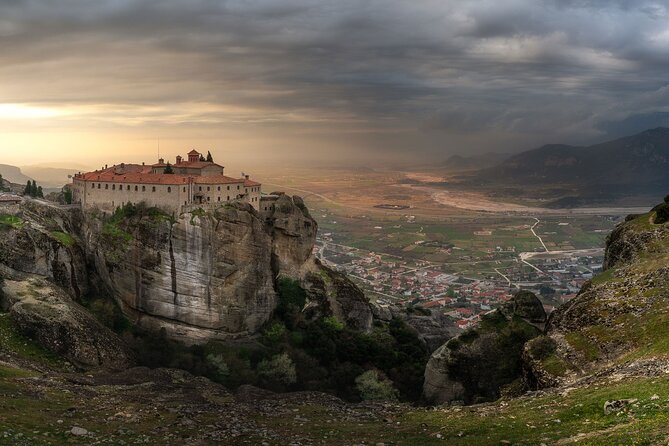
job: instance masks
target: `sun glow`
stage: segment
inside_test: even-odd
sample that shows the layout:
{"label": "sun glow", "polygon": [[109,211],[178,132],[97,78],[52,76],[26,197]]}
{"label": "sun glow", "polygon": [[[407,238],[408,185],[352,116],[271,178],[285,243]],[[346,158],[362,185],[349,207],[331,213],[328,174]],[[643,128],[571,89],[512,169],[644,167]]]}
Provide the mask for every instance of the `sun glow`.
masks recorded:
{"label": "sun glow", "polygon": [[65,113],[54,109],[42,107],[38,107],[21,104],[9,103],[0,103],[0,120],[23,119],[39,119],[50,118],[64,115]]}

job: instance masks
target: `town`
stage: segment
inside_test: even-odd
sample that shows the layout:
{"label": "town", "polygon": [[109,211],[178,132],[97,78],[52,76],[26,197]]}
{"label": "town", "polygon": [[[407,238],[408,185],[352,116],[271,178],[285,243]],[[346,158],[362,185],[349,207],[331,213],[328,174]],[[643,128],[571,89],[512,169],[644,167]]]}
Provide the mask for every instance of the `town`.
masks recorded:
{"label": "town", "polygon": [[434,262],[379,252],[374,252],[337,243],[336,234],[326,232],[319,235],[314,253],[327,265],[345,273],[363,289],[368,297],[381,306],[395,304],[441,313],[453,319],[457,327],[464,329],[477,325],[481,315],[491,311],[510,299],[520,289],[530,290],[540,297],[548,314],[557,306],[573,298],[584,283],[600,271],[603,260],[603,250],[599,248],[576,250],[553,254],[540,251],[509,256],[515,250],[511,247],[505,249],[497,247],[496,254],[505,255],[495,260],[495,255],[489,255],[487,259],[479,260],[466,256],[453,262]]}

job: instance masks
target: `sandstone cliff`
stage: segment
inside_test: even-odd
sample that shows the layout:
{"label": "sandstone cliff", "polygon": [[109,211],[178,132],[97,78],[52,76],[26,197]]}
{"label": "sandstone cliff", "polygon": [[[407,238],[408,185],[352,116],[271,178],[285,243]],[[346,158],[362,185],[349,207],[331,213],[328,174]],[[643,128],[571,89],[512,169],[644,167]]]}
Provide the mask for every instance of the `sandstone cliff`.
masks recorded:
{"label": "sandstone cliff", "polygon": [[26,201],[15,214],[14,223],[0,226],[0,263],[16,270],[49,278],[76,299],[91,294],[108,294],[114,298],[128,317],[140,326],[150,330],[164,329],[169,337],[189,343],[244,337],[256,333],[270,317],[277,303],[276,280],[282,276],[297,280],[307,292],[309,298],[304,310],[311,317],[334,316],[354,329],[368,330],[372,323],[371,307],[363,293],[345,277],[321,265],[312,255],[317,229],[317,225],[300,198],[283,195],[276,201],[273,211],[261,215],[247,203],[233,202],[215,208],[199,209],[174,217],[143,206],[127,206],[112,216],[93,211],[85,214],[75,207],[60,207],[33,200]]}

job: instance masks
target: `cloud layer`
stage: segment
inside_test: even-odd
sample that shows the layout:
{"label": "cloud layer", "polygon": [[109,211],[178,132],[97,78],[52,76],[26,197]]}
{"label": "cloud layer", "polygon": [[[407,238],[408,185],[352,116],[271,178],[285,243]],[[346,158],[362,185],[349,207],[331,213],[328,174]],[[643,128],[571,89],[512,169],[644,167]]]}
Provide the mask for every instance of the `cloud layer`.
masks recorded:
{"label": "cloud layer", "polygon": [[[585,142],[605,138],[618,123],[641,128],[669,110],[669,8],[666,1],[509,0],[335,1],[188,0],[4,0],[0,6],[0,103],[57,111],[48,125],[84,128],[194,128],[234,132],[238,139],[247,133],[314,141],[341,138],[342,143],[373,154],[434,153],[519,149],[540,142]],[[0,115],[0,128],[24,124]]]}

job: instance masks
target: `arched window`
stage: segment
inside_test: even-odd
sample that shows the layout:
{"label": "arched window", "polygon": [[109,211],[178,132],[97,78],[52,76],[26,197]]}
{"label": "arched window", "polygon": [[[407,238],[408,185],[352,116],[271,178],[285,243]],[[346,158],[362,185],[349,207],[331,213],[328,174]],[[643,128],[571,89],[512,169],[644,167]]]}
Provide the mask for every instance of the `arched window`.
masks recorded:
{"label": "arched window", "polygon": [[130,185],[127,185],[127,190],[129,191],[131,189]]}
{"label": "arched window", "polygon": [[98,189],[102,188],[101,187],[101,185],[99,182],[98,184]]}
{"label": "arched window", "polygon": [[113,190],[117,189],[115,188],[115,184],[112,185],[112,190]]}
{"label": "arched window", "polygon": [[139,186],[135,185],[134,190],[137,191],[138,191],[138,187]]}
{"label": "arched window", "polygon": [[142,186],[142,190],[143,192],[146,191],[146,186]]}
{"label": "arched window", "polygon": [[210,191],[210,187],[207,187],[207,191]]}
{"label": "arched window", "polygon": [[202,187],[200,185],[199,190],[200,191],[202,191]]}
{"label": "arched window", "polygon": [[186,192],[186,187],[184,187],[183,190],[183,192]]}
{"label": "arched window", "polygon": [[171,193],[171,187],[168,186],[167,191],[169,193]]}
{"label": "arched window", "polygon": [[154,185],[152,188],[152,192],[156,192],[156,188]]}
{"label": "arched window", "polygon": [[219,185],[217,189],[219,192],[221,189],[221,188]]}
{"label": "arched window", "polygon": [[240,186],[238,184],[237,186],[237,190],[240,190]]}
{"label": "arched window", "polygon": [[105,184],[105,189],[109,189],[109,185],[107,184]]}
{"label": "arched window", "polygon": [[219,201],[221,201],[221,197],[219,197],[221,196],[217,197],[217,201],[221,202]]}

